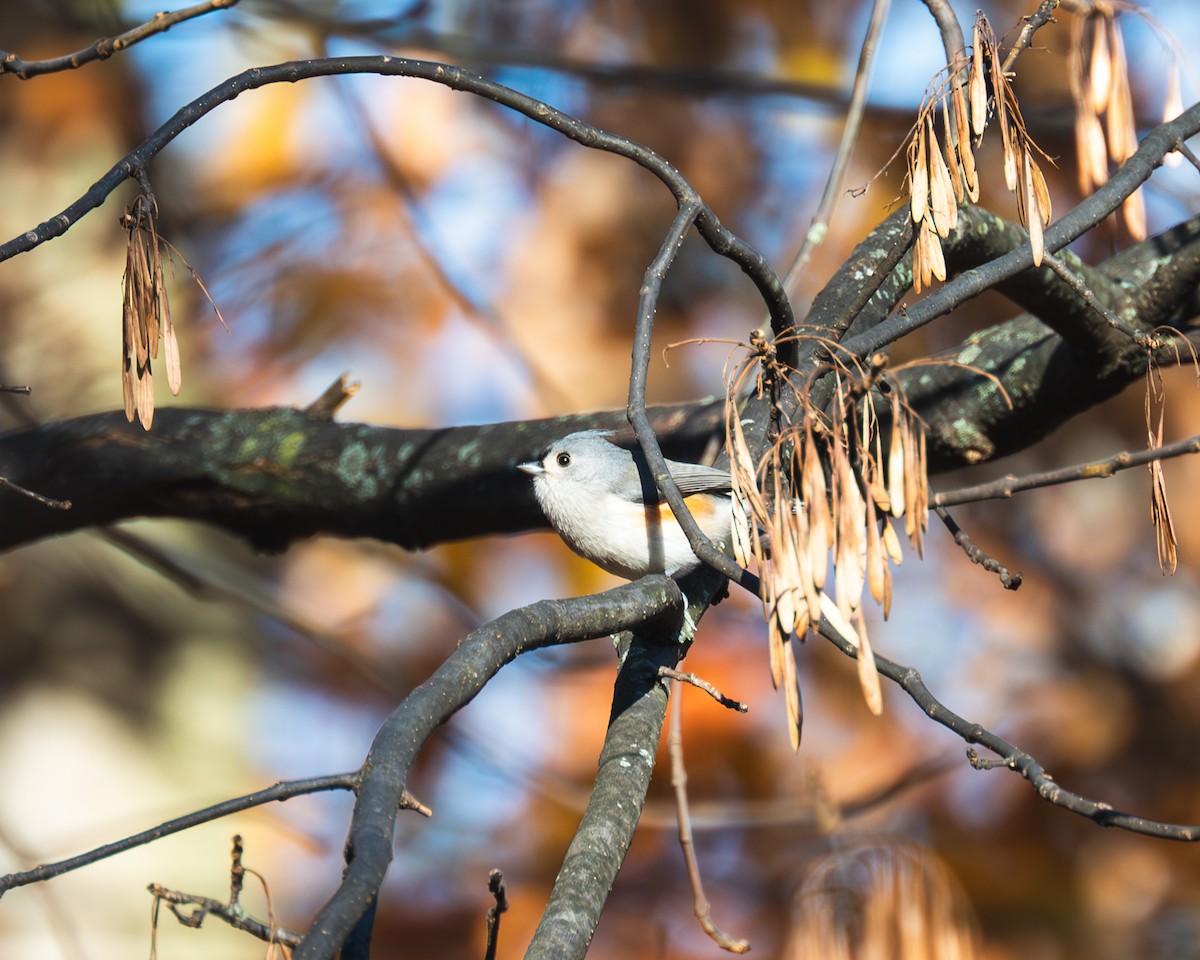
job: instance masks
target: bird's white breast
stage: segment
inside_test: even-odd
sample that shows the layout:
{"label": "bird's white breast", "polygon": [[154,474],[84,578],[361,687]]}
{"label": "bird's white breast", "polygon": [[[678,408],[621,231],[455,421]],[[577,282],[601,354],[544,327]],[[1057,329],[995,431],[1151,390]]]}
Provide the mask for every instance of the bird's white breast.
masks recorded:
{"label": "bird's white breast", "polygon": [[[648,573],[659,572],[672,575],[692,569],[700,562],[691,549],[683,532],[668,509],[663,511],[661,521],[659,508],[625,500],[612,493],[597,493],[580,484],[538,476],[535,480],[535,494],[545,514],[564,541],[577,553],[611,573],[629,579],[635,579]],[[729,535],[730,515],[727,497],[713,497],[719,504],[717,511],[697,511],[697,520],[707,535],[719,543]]]}

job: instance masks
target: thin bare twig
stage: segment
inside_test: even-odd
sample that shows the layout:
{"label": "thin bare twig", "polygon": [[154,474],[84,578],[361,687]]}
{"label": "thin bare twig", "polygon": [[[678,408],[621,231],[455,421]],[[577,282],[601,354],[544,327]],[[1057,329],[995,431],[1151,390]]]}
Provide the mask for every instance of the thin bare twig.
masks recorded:
{"label": "thin bare twig", "polygon": [[971,486],[958,488],[934,494],[929,501],[932,507],[943,507],[994,499],[1008,499],[1017,492],[1087,479],[1110,477],[1118,472],[1152,462],[1200,452],[1200,433],[1173,443],[1134,452],[1124,451],[1104,460],[1093,461],[1048,471],[1020,476],[1010,474],[996,480]]}
{"label": "thin bare twig", "polygon": [[784,288],[794,297],[796,285],[814,250],[825,238],[834,207],[841,193],[850,156],[857,139],[865,109],[869,86],[883,28],[892,0],[875,0],[866,36],[862,45],[844,126],[837,153],[831,166],[824,190],[812,222],[801,247],[783,280]]}
{"label": "thin bare twig", "polygon": [[1175,145],[1174,149],[1178,152],[1194,166],[1200,172],[1200,159],[1186,144],[1181,138]]}
{"label": "thin bare twig", "polygon": [[1078,275],[1067,267],[1056,255],[1044,251],[1042,260],[1061,279],[1096,313],[1113,329],[1128,337],[1135,343],[1147,349],[1157,349],[1163,345],[1160,336],[1140,330],[1124,321],[1098,299],[1094,293]]}
{"label": "thin bare twig", "polygon": [[22,486],[0,475],[0,486],[8,487],[16,492],[48,507],[54,509],[66,510],[72,508],[71,500],[50,498]]}
{"label": "thin bare twig", "polygon": [[693,907],[696,917],[705,933],[722,949],[735,954],[745,954],[751,949],[749,941],[734,938],[720,929],[712,920],[710,905],[705,896],[694,848],[689,815],[686,784],[687,778],[683,760],[681,725],[681,712],[682,690],[677,690],[670,700],[670,727],[668,744],[671,761],[671,781],[675,796],[678,825],[678,836],[693,894]]}
{"label": "thin bare twig", "polygon": [[316,419],[332,421],[340,408],[358,393],[361,387],[361,383],[357,381],[351,382],[348,374],[344,373],[337,378],[323,391],[321,395],[302,408],[305,414]]}
{"label": "thin bare twig", "polygon": [[333,790],[357,790],[360,775],[358,771],[291,781],[281,781],[266,789],[201,809],[120,840],[99,847],[71,858],[0,876],[0,894],[14,888],[50,879],[198,825],[260,805],[318,792]]}
{"label": "thin bare twig", "polygon": [[[56,941],[64,960],[87,960],[88,955],[81,940],[81,925],[76,910],[77,904],[73,896],[55,884],[41,883],[34,886],[32,892],[45,914],[45,927]],[[0,851],[10,860],[24,866],[33,863],[35,858],[28,854],[23,841],[16,838],[0,822]]]}
{"label": "thin bare twig", "polygon": [[78,68],[88,63],[105,59],[151,36],[164,32],[179,23],[222,9],[234,6],[240,0],[207,0],[175,12],[159,11],[149,20],[114,37],[99,39],[89,46],[75,52],[55,58],[37,61],[25,61],[15,54],[0,51],[0,73],[10,73],[23,80],[45,74]]}
{"label": "thin bare twig", "polygon": [[1053,20],[1053,14],[1059,5],[1060,0],[1042,0],[1037,10],[1031,15],[1024,19],[1024,24],[1016,40],[1010,49],[1002,65],[1002,72],[1007,75],[1011,70],[1018,56],[1029,47],[1035,32],[1047,23]]}
{"label": "thin bare twig", "polygon": [[508,906],[502,872],[498,869],[493,869],[489,876],[488,888],[494,899],[494,905],[488,909],[486,917],[486,941],[485,960],[495,960],[499,933],[501,915],[508,910]]}
{"label": "thin bare twig", "polygon": [[1020,587],[1023,581],[1023,576],[1019,571],[1014,575],[1003,565],[983,551],[961,528],[944,507],[937,506],[935,511],[952,535],[956,543],[960,546],[971,561],[998,575],[1002,584],[1005,589],[1015,591]]}
{"label": "thin bare twig", "polygon": [[[1055,805],[1106,827],[1113,827],[1148,836],[1184,842],[1200,842],[1200,825],[1173,824],[1152,820],[1116,810],[1110,804],[1092,800],[1062,788],[1035,758],[989,730],[954,713],[932,694],[915,668],[902,664],[876,653],[875,658],[878,671],[901,688],[933,720],[955,733],[967,743],[982,745],[1001,759],[996,763],[980,759],[973,750],[968,750],[968,758],[975,769],[988,769],[994,766],[1003,766],[1016,772],[1029,781],[1040,797]],[[858,647],[845,638],[827,620],[822,619],[818,631],[848,657],[857,659]]]}
{"label": "thin bare twig", "polygon": [[720,692],[714,685],[695,674],[681,671],[661,665],[658,672],[658,676],[689,684],[703,691],[723,706],[741,713],[748,713],[748,705],[743,702],[732,699]]}
{"label": "thin bare twig", "polygon": [[[199,928],[206,917],[213,916],[234,928],[250,934],[263,941],[278,943],[294,948],[301,942],[302,935],[282,928],[266,924],[247,915],[236,905],[227,903],[208,897],[170,889],[152,882],[147,888],[157,901],[166,903],[179,922],[186,927]],[[184,906],[194,908],[189,912],[184,912]]]}
{"label": "thin bare twig", "polygon": [[[277,926],[274,921],[274,912],[265,880],[255,871],[247,869],[242,863],[243,845],[241,835],[235,835],[232,841],[230,897],[227,904],[212,898],[175,891],[152,882],[147,888],[155,898],[155,917],[159,902],[165,902],[180,923],[187,927],[198,929],[207,916],[213,916],[234,928],[246,932],[271,945],[278,943],[294,948],[301,942],[302,935]],[[247,915],[239,902],[246,873],[256,876],[262,883],[267,896],[268,920],[265,924]],[[183,907],[192,907],[191,912],[184,912]]]}
{"label": "thin bare twig", "polygon": [[166,145],[212,110],[248,91],[275,83],[293,83],[317,77],[368,74],[417,78],[490,99],[589,148],[601,150],[632,161],[658,178],[671,192],[679,205],[697,207],[693,218],[699,234],[713,252],[734,262],[749,278],[768,307],[776,336],[794,326],[794,314],[781,282],[760,252],[726,228],[679,170],[650,148],[582,121],[539,100],[450,64],[387,56],[354,56],[289,62],[253,68],[228,79],[186,105],[113,166],[87,192],[54,217],[0,245],[1,262],[64,234],[130,177],[135,177]]}

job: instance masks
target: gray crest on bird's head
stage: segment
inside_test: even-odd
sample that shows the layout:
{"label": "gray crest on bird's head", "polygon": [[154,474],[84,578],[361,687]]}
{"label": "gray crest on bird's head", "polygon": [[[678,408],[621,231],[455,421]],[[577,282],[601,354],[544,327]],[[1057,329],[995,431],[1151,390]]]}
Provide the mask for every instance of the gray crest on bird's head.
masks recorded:
{"label": "gray crest on bird's head", "polygon": [[607,439],[613,432],[605,430],[587,430],[570,434],[551,444],[539,460],[548,478],[578,483],[598,492],[610,492],[633,500],[640,492],[637,470],[632,452],[614,444]]}
{"label": "gray crest on bird's head", "polygon": [[[568,480],[582,484],[597,493],[608,492],[634,502],[659,501],[656,489],[645,459],[640,450],[628,450],[610,441],[613,431],[603,430],[586,430],[568,435],[550,445],[539,461],[547,478]],[[702,465],[666,460],[668,470],[683,494],[728,492],[731,488],[731,476],[725,471]]]}

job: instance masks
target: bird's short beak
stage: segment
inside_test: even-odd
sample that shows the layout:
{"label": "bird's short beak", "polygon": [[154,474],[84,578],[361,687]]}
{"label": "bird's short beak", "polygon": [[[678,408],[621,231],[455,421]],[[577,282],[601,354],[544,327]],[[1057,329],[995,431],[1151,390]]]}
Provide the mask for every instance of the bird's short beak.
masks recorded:
{"label": "bird's short beak", "polygon": [[545,471],[541,463],[537,462],[525,462],[517,465],[517,469],[528,474],[536,476],[544,473]]}

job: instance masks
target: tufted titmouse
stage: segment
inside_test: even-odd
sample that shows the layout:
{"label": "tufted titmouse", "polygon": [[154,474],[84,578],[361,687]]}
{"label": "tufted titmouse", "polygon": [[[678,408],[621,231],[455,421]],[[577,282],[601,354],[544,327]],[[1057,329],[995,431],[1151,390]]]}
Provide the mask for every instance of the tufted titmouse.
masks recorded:
{"label": "tufted titmouse", "polygon": [[[675,576],[689,572],[700,565],[669,505],[661,501],[648,466],[640,451],[629,451],[608,441],[606,431],[591,430],[571,434],[549,446],[539,461],[519,464],[517,468],[533,476],[535,495],[547,519],[572,550],[611,573],[632,580],[653,572]],[[668,469],[701,529],[718,545],[728,545],[732,527],[731,478],[727,472],[712,467],[667,460]]]}

